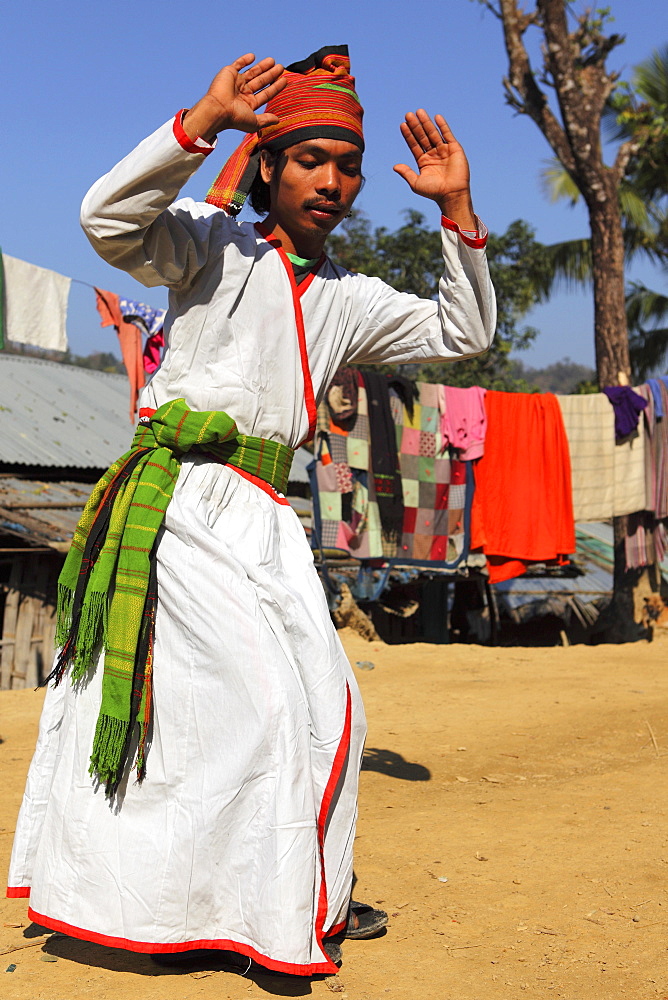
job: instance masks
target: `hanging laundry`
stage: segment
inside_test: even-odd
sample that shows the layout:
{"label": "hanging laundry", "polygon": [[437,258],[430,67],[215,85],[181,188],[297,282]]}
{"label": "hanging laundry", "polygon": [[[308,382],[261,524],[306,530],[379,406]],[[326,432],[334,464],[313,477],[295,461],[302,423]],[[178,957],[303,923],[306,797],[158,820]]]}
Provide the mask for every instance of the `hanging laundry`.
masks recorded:
{"label": "hanging laundry", "polygon": [[143,369],[148,374],[153,374],[161,364],[164,341],[163,327],[166,314],[166,310],[158,309],[137,301],[120,298],[119,302],[120,312],[126,322],[134,323],[147,338],[143,351]]}
{"label": "hanging laundry", "polygon": [[314,536],[323,547],[341,549],[360,559],[375,558],[383,555],[380,515],[370,472],[370,433],[366,390],[358,372],[357,407],[354,422],[348,432],[335,424],[327,404],[322,402],[318,411],[318,430],[316,436],[316,461],[312,470],[312,486],[315,528]]}
{"label": "hanging laundry", "polygon": [[668,517],[668,415],[668,381],[662,377],[659,381],[660,410],[663,415],[659,416],[651,387],[644,385],[637,387],[637,392],[646,400],[645,418],[647,493],[645,508],[653,513],[657,520]]}
{"label": "hanging laundry", "polygon": [[64,352],[68,346],[66,327],[67,310],[71,279],[52,271],[3,254],[4,286],[4,311],[2,336],[3,342],[9,340],[38,347],[43,349]]}
{"label": "hanging laundry", "polygon": [[487,421],[485,406],[486,389],[479,387],[462,388],[443,385],[441,428],[444,444],[449,444],[460,451],[459,457],[463,460],[473,460],[483,456]]}
{"label": "hanging laundry", "polygon": [[615,444],[614,413],[605,395],[601,393],[588,394],[557,397],[564,423],[570,451],[574,516],[576,521],[598,521],[628,514],[644,509],[646,505],[645,463],[645,442],[644,433]]}
{"label": "hanging laundry", "polygon": [[524,573],[529,562],[562,561],[575,550],[575,542],[569,449],[559,404],[553,394],[528,394],[488,391],[485,400],[488,421],[484,455],[475,467],[476,488],[473,502],[471,543],[474,548],[483,547],[488,563],[490,582],[495,583]]}
{"label": "hanging laundry", "polygon": [[119,340],[122,357],[126,370],[130,386],[130,420],[134,424],[138,394],[145,381],[142,352],[142,343],[140,330],[134,323],[126,321],[121,313],[118,295],[95,288],[97,309],[101,317],[101,327],[115,326]]}
{"label": "hanging laundry", "polygon": [[158,333],[163,329],[166,310],[154,308],[138,301],[119,298],[119,305],[121,313],[125,320],[139,325],[148,337]]}
{"label": "hanging laundry", "polygon": [[614,408],[615,420],[615,434],[618,441],[626,438],[637,431],[640,413],[647,405],[647,401],[640,396],[629,386],[606,387],[603,391]]}
{"label": "hanging laundry", "polygon": [[409,417],[412,421],[415,402],[419,399],[419,391],[416,382],[403,376],[397,375],[388,377],[388,387],[391,393],[394,391],[396,395],[408,412]]}
{"label": "hanging laundry", "polygon": [[651,390],[654,404],[654,412],[655,418],[662,418],[664,415],[662,399],[659,380],[656,378],[651,378],[647,380],[647,384]]}
{"label": "hanging laundry", "polygon": [[331,415],[331,420],[339,427],[348,431],[354,422],[357,413],[358,397],[358,386],[359,380],[358,373],[354,368],[346,367],[337,371],[327,390],[326,399]]}
{"label": "hanging laundry", "polygon": [[442,562],[455,566],[467,552],[469,539],[466,512],[470,506],[472,479],[467,473],[467,464],[444,454],[440,429],[439,397],[442,386],[429,383],[417,383],[418,401],[410,410],[395,396],[391,397],[393,414],[396,423],[404,507],[404,519],[401,545],[397,555],[399,559]]}
{"label": "hanging laundry", "polygon": [[370,469],[380,516],[384,547],[383,554],[390,557],[394,555],[401,538],[404,516],[401,476],[399,468],[395,426],[391,410],[387,376],[366,370],[362,377],[366,388],[370,431],[371,460]]}
{"label": "hanging laundry", "polygon": [[143,364],[144,370],[147,374],[151,374],[158,369],[161,363],[165,341],[163,330],[160,331],[148,337],[144,345],[143,354]]}

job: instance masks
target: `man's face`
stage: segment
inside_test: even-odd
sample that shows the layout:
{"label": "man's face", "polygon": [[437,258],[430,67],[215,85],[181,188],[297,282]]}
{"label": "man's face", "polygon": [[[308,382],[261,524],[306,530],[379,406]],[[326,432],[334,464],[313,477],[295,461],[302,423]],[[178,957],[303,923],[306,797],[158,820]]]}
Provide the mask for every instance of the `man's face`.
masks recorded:
{"label": "man's face", "polygon": [[278,222],[286,232],[312,237],[317,234],[325,237],[347,216],[361,187],[362,179],[361,169],[362,155],[358,147],[349,142],[329,139],[312,139],[288,148],[272,163],[264,157],[261,162],[262,179],[270,185],[272,222]]}

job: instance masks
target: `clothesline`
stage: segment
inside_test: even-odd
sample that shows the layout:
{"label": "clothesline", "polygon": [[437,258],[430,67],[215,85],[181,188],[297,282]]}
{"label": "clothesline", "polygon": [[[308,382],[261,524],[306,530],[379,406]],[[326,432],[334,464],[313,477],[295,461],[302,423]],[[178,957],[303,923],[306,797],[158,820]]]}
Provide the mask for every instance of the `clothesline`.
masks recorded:
{"label": "clothesline", "polygon": [[[344,370],[336,375],[320,408],[312,480],[314,499],[314,538],[318,547],[343,549],[359,559],[428,560],[453,567],[468,557],[469,548],[483,551],[492,583],[518,575],[532,562],[563,561],[575,550],[573,523],[630,515],[625,548],[628,567],[641,567],[661,560],[668,549],[668,376],[616,392],[563,396],[546,393],[509,393],[451,387],[422,382],[396,386],[396,381],[372,382],[358,371]],[[403,527],[394,534],[391,520],[383,514],[382,498],[393,467],[400,473],[399,497],[403,496]],[[388,407],[395,428],[397,453],[394,465],[386,460],[393,446],[385,429],[372,426],[367,413]],[[378,477],[378,459],[385,463],[384,475]]]}
{"label": "clothesline", "polygon": [[[9,340],[47,350],[65,352],[68,348],[66,325],[70,285],[72,281],[96,292],[98,286],[79,278],[66,276],[54,271],[8,255],[0,250],[0,349]],[[166,312],[129,299],[120,298],[121,308],[127,303],[127,312],[134,310],[135,321],[147,336],[157,333]]]}
{"label": "clothesline", "polygon": [[[130,421],[134,420],[138,394],[145,381],[145,374],[152,374],[160,364],[164,342],[162,330],[166,311],[101,289],[84,280],[65,276],[4,254],[0,250],[0,348],[9,340],[38,347],[44,350],[64,352],[68,349],[66,323],[70,286],[74,282],[94,291],[97,309],[101,317],[101,325],[115,327],[130,386]],[[147,339],[142,347],[142,334]]]}

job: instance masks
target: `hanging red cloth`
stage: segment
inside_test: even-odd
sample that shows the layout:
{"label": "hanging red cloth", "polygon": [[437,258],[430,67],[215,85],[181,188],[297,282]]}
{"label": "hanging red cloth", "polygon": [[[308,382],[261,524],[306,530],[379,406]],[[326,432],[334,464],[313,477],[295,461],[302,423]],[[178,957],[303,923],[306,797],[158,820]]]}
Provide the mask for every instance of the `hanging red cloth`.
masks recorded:
{"label": "hanging red cloth", "polygon": [[572,501],[570,454],[558,399],[552,394],[528,394],[487,391],[485,402],[488,422],[484,454],[475,467],[476,486],[472,512],[472,548],[482,547],[487,558],[491,584],[523,574],[529,562],[562,561],[576,549]]}
{"label": "hanging red cloth", "polygon": [[145,383],[141,333],[135,324],[124,320],[119,306],[119,296],[113,293],[95,288],[96,296],[96,305],[101,318],[101,327],[115,326],[119,340],[123,363],[125,365],[130,385],[130,420],[133,424],[135,420],[137,398],[141,388]]}

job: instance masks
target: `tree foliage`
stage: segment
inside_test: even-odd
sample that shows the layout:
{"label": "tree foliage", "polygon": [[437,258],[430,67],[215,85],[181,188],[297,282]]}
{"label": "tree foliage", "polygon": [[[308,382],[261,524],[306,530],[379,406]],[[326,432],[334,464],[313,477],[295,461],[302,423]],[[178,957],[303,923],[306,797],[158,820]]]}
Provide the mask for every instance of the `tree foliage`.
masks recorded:
{"label": "tree foliage", "polygon": [[[637,135],[620,142],[611,165],[605,163],[602,132],[604,111],[619,87],[618,74],[605,66],[609,55],[625,38],[609,29],[611,18],[608,9],[595,9],[565,0],[536,0],[528,4],[519,0],[477,0],[500,20],[508,62],[508,72],[503,84],[508,104],[518,113],[530,117],[543,134],[568,178],[560,177],[561,193],[579,192],[587,207],[591,235],[590,254],[594,304],[594,337],[598,380],[601,386],[616,384],[631,374],[624,296],[624,242],[619,203],[619,187],[640,144]],[[541,43],[538,63],[530,54],[526,37],[537,32]]]}
{"label": "tree foliage", "polygon": [[[634,142],[634,150],[618,190],[627,262],[640,254],[668,270],[668,45],[664,45],[635,68],[631,83],[621,83],[610,97],[603,114],[604,133],[610,141]],[[631,364],[634,378],[640,380],[665,363],[668,352],[668,297],[650,289],[641,283],[631,283],[626,290],[626,306]],[[556,244],[547,248],[552,263],[554,284],[577,285],[590,284],[592,276],[591,244],[587,238]],[[573,205],[580,199],[580,192],[565,169],[556,161],[551,161],[543,174],[546,190],[551,200],[566,199]]]}
{"label": "tree foliage", "polygon": [[[518,375],[509,357],[510,353],[528,347],[538,333],[534,327],[521,325],[522,319],[536,303],[544,299],[549,285],[550,268],[544,246],[536,241],[531,227],[524,220],[516,220],[503,235],[489,234],[487,249],[490,271],[497,295],[498,321],[494,344],[486,355],[459,362],[401,366],[402,373],[422,380],[466,387],[473,385],[509,391],[529,391],[533,388],[522,375]],[[362,212],[356,211],[343,223],[342,232],[329,238],[328,253],[337,263],[351,271],[381,278],[399,291],[413,293],[423,298],[436,299],[443,266],[440,231],[429,229],[422,214],[414,210],[406,210],[404,224],[393,233],[382,227],[374,228]],[[396,367],[384,365],[381,370],[394,371]]]}

